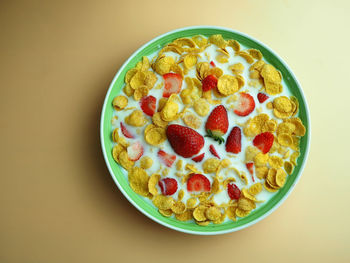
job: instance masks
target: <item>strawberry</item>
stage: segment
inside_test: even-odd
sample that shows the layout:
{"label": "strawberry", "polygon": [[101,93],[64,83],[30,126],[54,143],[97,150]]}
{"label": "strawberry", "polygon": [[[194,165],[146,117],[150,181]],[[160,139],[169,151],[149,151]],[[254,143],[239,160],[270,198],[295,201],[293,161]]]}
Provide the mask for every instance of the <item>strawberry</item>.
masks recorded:
{"label": "strawberry", "polygon": [[176,124],[172,124],[167,127],[166,134],[169,142],[175,152],[179,155],[185,158],[193,157],[191,156],[198,154],[204,145],[204,137],[194,130],[190,128]]}
{"label": "strawberry", "polygon": [[225,145],[227,153],[228,152],[230,152],[236,154],[240,152],[241,152],[241,129],[237,126],[235,126],[232,130],[227,138],[226,145]]}
{"label": "strawberry", "polygon": [[214,146],[212,145],[210,145],[209,148],[210,152],[216,157],[219,159],[221,159],[216,150]]}
{"label": "strawberry", "polygon": [[250,163],[246,163],[246,167],[251,175],[253,175],[254,171],[254,166],[253,168],[254,164],[253,162],[248,162]]}
{"label": "strawberry", "polygon": [[204,175],[200,174],[192,174],[190,178],[188,179],[187,184],[187,190],[190,192],[209,192],[211,189],[210,181]]}
{"label": "strawberry", "polygon": [[206,137],[211,137],[215,140],[219,142],[220,145],[225,140],[221,137],[227,132],[228,128],[228,118],[226,108],[222,105],[218,105],[220,106],[215,107],[209,116],[206,123],[205,128],[205,129],[207,133]]}
{"label": "strawberry", "polygon": [[126,138],[134,138],[134,137],[128,130],[125,125],[121,122],[120,124],[121,130],[123,134]]}
{"label": "strawberry", "polygon": [[127,152],[128,156],[131,161],[136,161],[140,159],[140,158],[143,154],[144,150],[142,145],[138,140],[127,147]]}
{"label": "strawberry", "polygon": [[243,92],[239,93],[239,98],[236,104],[236,106],[234,110],[234,113],[239,116],[246,116],[248,115],[254,110],[255,106],[254,98],[250,95],[248,93],[244,93]]}
{"label": "strawberry", "polygon": [[212,61],[211,60],[210,64],[212,67],[216,67],[215,63]]}
{"label": "strawberry", "polygon": [[197,162],[201,162],[203,159],[205,155],[205,153],[203,153],[191,159],[194,161]]}
{"label": "strawberry", "polygon": [[172,195],[177,191],[178,185],[177,181],[175,179],[171,178],[162,178],[158,183],[158,184],[161,189],[163,195]]}
{"label": "strawberry", "polygon": [[240,198],[241,192],[239,188],[234,184],[233,183],[229,183],[227,186],[227,191],[229,196],[231,200],[238,200]]}
{"label": "strawberry", "polygon": [[182,80],[183,80],[181,75],[174,73],[168,73],[163,75],[164,82],[164,86],[163,97],[167,97],[166,98],[170,97],[171,94],[176,94],[180,92],[182,85]]}
{"label": "strawberry", "polygon": [[270,150],[273,144],[274,139],[274,135],[270,132],[266,132],[259,134],[255,137],[253,141],[253,145],[259,149],[265,154]]}
{"label": "strawberry", "polygon": [[218,81],[215,75],[209,75],[203,79],[202,82],[202,91],[205,92],[217,87],[217,81]]}
{"label": "strawberry", "polygon": [[145,114],[152,117],[154,114],[156,110],[156,98],[153,96],[144,96],[146,97],[142,97],[140,101],[140,107]]}
{"label": "strawberry", "polygon": [[159,150],[157,156],[158,154],[158,156],[167,167],[171,167],[173,163],[174,163],[176,159],[176,155],[173,155],[169,154],[162,150]]}
{"label": "strawberry", "polygon": [[265,94],[263,93],[258,93],[257,98],[260,103],[262,103],[266,101],[266,100],[270,97]]}

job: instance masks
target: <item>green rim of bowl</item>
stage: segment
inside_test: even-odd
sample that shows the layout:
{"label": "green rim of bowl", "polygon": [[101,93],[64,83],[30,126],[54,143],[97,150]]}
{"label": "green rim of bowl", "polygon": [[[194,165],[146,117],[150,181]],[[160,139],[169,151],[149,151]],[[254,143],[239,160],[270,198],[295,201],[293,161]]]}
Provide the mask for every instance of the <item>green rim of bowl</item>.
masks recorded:
{"label": "green rim of bowl", "polygon": [[[103,154],[108,168],[113,179],[120,190],[133,205],[145,215],[157,222],[172,229],[191,234],[210,235],[228,233],[242,229],[256,223],[274,211],[287,197],[294,187],[301,175],[306,162],[310,143],[310,117],[306,100],[300,85],[293,73],[284,61],[268,47],[257,40],[247,35],[231,29],[212,26],[198,26],[194,27],[181,28],[162,35],[150,41],[137,50],[123,65],[118,72],[111,83],[105,99],[102,111],[100,133]],[[305,125],[307,131],[305,136],[300,140],[300,155],[298,159],[298,164],[295,168],[292,175],[289,175],[284,187],[277,192],[266,204],[255,210],[245,218],[240,219],[235,222],[231,221],[216,225],[200,226],[193,221],[183,222],[179,221],[174,218],[168,218],[161,215],[153,205],[134,192],[130,187],[127,180],[118,164],[113,160],[112,153],[113,143],[111,137],[111,120],[113,112],[112,101],[114,97],[120,93],[124,83],[124,78],[127,71],[135,66],[137,62],[141,60],[142,56],[150,55],[161,47],[177,38],[194,36],[200,34],[206,36],[216,34],[220,34],[226,39],[234,39],[249,48],[254,48],[261,51],[266,61],[274,66],[281,71],[286,84],[291,92],[299,101],[300,106],[298,115]]]}

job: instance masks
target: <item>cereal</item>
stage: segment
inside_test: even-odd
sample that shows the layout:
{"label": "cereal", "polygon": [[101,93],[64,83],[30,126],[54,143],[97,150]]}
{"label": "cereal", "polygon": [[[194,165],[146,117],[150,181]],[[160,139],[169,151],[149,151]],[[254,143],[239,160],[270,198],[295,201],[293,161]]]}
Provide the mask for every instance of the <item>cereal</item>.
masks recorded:
{"label": "cereal", "polygon": [[207,159],[203,164],[202,167],[204,172],[207,173],[215,173],[217,170],[220,164],[220,160],[219,160],[216,158],[211,158]]}
{"label": "cereal", "polygon": [[143,196],[147,196],[149,192],[148,187],[149,176],[147,175],[146,171],[141,168],[137,167],[135,167],[131,169],[128,174],[128,178],[130,186],[133,190],[135,192]]}
{"label": "cereal", "polygon": [[156,113],[152,116],[152,122],[157,126],[161,128],[165,128],[168,124],[168,122],[163,120],[161,117],[160,113],[158,112]]}
{"label": "cereal", "polygon": [[226,96],[231,95],[238,91],[239,89],[239,87],[237,79],[233,76],[227,75],[223,75],[218,79],[217,86],[218,90],[222,95]]}
{"label": "cereal", "polygon": [[282,167],[284,162],[283,162],[282,158],[281,158],[278,156],[269,156],[268,162],[271,167],[276,168]]}
{"label": "cereal", "polygon": [[197,207],[196,207],[193,212],[193,216],[195,220],[200,222],[201,221],[205,221],[207,219],[205,213],[207,208],[205,206],[201,205]]}
{"label": "cereal", "polygon": [[252,57],[258,60],[261,60],[263,57],[262,53],[258,50],[256,49],[249,49],[248,52]]}
{"label": "cereal", "polygon": [[287,161],[285,162],[284,163],[284,168],[285,170],[289,175],[293,173],[294,167],[292,163],[288,161]]}
{"label": "cereal", "polygon": [[149,144],[155,146],[160,144],[164,142],[167,138],[166,139],[166,134],[165,129],[161,128],[155,128],[148,130],[148,132],[144,134],[145,141]]}
{"label": "cereal", "polygon": [[180,214],[176,214],[175,216],[177,220],[182,221],[188,221],[192,219],[192,211],[188,210],[187,209],[184,213]]}
{"label": "cereal", "polygon": [[191,113],[189,113],[185,114],[182,118],[182,119],[186,125],[190,127],[190,128],[197,129],[199,128],[201,124],[201,120],[196,115]]}
{"label": "cereal", "polygon": [[269,159],[269,158],[268,154],[264,154],[261,152],[259,152],[254,158],[254,163],[256,167],[258,167],[265,166],[267,163]]}
{"label": "cereal", "polygon": [[188,209],[192,209],[196,207],[197,201],[197,199],[192,197],[193,198],[189,198],[187,201],[186,205]]}
{"label": "cereal", "polygon": [[268,169],[269,171],[268,167],[264,166],[262,167],[258,167],[255,169],[256,175],[259,179],[262,179],[266,178],[266,177],[268,173]]}
{"label": "cereal", "polygon": [[201,98],[197,100],[196,100],[193,106],[193,108],[198,115],[203,117],[204,116],[208,115],[210,108],[209,104],[207,103],[205,99]]}
{"label": "cereal", "polygon": [[222,35],[217,34],[219,35],[213,35],[209,37],[208,41],[213,44],[220,48],[224,48],[223,49],[228,45],[227,41],[224,40],[222,36]]}
{"label": "cereal", "polygon": [[160,179],[160,175],[158,174],[152,174],[149,179],[148,184],[148,190],[152,195],[156,196],[158,193],[157,187],[156,186],[158,183]]}
{"label": "cereal", "polygon": [[169,196],[157,195],[156,195],[153,200],[153,204],[158,208],[164,210],[166,210],[171,209],[174,203],[175,202],[173,198]]}
{"label": "cereal", "polygon": [[255,61],[254,60],[253,56],[248,53],[244,51],[239,51],[237,52],[236,53],[236,54],[242,57],[250,64],[251,64]]}
{"label": "cereal", "polygon": [[262,184],[260,183],[256,183],[254,184],[249,188],[249,192],[253,195],[255,195],[259,194],[262,190]]}
{"label": "cereal", "polygon": [[229,66],[229,69],[235,74],[242,74],[244,69],[244,65],[241,63],[237,63],[235,64],[231,65],[233,66]]}
{"label": "cereal", "polygon": [[150,157],[146,156],[145,156],[141,158],[140,163],[140,167],[144,169],[148,169],[153,165],[153,161]]}
{"label": "cereal", "polygon": [[186,207],[185,204],[179,201],[175,202],[174,202],[171,208],[172,211],[176,214],[182,214],[186,211]]}
{"label": "cereal", "polygon": [[206,218],[213,221],[218,220],[220,219],[221,215],[220,209],[214,206],[213,206],[211,207],[210,207],[205,210],[205,214]]}
{"label": "cereal", "polygon": [[122,110],[123,109],[127,106],[128,102],[128,98],[122,95],[119,95],[114,98],[112,103],[114,108],[118,111]]}
{"label": "cereal", "polygon": [[286,176],[287,176],[283,169],[279,168],[278,167],[277,172],[275,179],[276,185],[280,187],[283,187],[284,183],[285,185],[286,180]]}
{"label": "cereal", "polygon": [[167,217],[168,217],[172,216],[173,212],[171,209],[164,210],[162,209],[158,209],[159,213],[164,216]]}
{"label": "cereal", "polygon": [[126,151],[127,150],[123,150],[119,153],[118,158],[119,163],[124,169],[129,170],[134,166],[134,162],[130,160]]}
{"label": "cereal", "polygon": [[140,110],[134,110],[130,115],[125,118],[125,122],[129,125],[137,127],[141,127],[145,125],[147,121],[142,111]]}

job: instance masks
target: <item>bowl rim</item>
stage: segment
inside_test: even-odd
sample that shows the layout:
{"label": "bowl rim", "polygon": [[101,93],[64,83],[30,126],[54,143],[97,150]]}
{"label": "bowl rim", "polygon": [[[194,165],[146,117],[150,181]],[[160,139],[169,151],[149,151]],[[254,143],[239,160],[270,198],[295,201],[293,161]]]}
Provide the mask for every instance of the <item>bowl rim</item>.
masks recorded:
{"label": "bowl rim", "polygon": [[[119,69],[109,86],[108,90],[106,94],[102,108],[100,124],[100,140],[103,156],[110,174],[113,180],[119,189],[123,194],[127,200],[143,214],[154,221],[164,226],[177,231],[189,234],[202,235],[217,235],[235,232],[246,228],[257,223],[273,213],[288,197],[298,183],[306,165],[310,149],[311,137],[311,124],[309,107],[303,90],[299,82],[294,73],[285,61],[267,45],[247,34],[233,29],[219,26],[205,25],[198,25],[196,26],[189,26],[175,29],[162,34],[152,39],[144,44],[132,53]],[[307,131],[308,135],[304,156],[304,160],[297,175],[294,182],[285,194],[274,206],[261,216],[241,226],[235,228],[224,230],[202,232],[198,232],[194,230],[189,230],[174,226],[165,222],[159,220],[146,212],[133,201],[123,188],[115,177],[108,159],[106,149],[104,143],[104,137],[103,133],[104,127],[104,117],[106,110],[108,99],[114,84],[123,70],[129,63],[139,52],[152,43],[168,35],[191,29],[213,29],[222,30],[241,35],[244,37],[249,38],[262,46],[271,53],[278,58],[279,61],[283,64],[295,81],[299,89],[302,99],[303,97],[306,112],[308,127]]]}

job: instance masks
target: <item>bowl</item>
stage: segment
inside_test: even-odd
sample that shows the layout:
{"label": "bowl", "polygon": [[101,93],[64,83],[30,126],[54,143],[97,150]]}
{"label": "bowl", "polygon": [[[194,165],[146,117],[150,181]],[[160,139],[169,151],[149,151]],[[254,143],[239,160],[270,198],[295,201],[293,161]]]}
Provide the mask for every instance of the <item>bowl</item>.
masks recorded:
{"label": "bowl", "polygon": [[[274,211],[285,201],[299,180],[303,171],[308,156],[310,144],[310,115],[306,100],[301,87],[293,72],[280,56],[279,56],[266,45],[252,37],[232,29],[214,26],[193,26],[174,30],[161,35],[149,41],[133,53],[122,66],[117,73],[111,83],[105,98],[101,114],[100,135],[102,150],[107,167],[114,181],[120,190],[130,203],[145,215],[160,224],[169,228],[186,233],[202,235],[214,235],[227,233],[237,231],[243,229],[256,223],[263,219]],[[225,222],[221,224],[211,224],[204,227],[190,221],[186,222],[179,221],[174,218],[163,217],[153,205],[142,197],[135,193],[130,187],[127,179],[123,174],[122,169],[114,160],[112,156],[112,150],[113,144],[111,136],[111,122],[113,111],[112,102],[113,98],[121,92],[124,82],[124,78],[127,71],[134,66],[144,56],[150,55],[161,47],[177,38],[199,35],[209,36],[213,34],[220,34],[226,39],[235,39],[242,44],[250,48],[254,48],[261,51],[266,61],[278,69],[282,74],[285,82],[291,92],[299,101],[299,111],[298,116],[303,122],[306,128],[306,134],[301,138],[300,145],[300,154],[297,165],[294,169],[292,175],[288,176],[285,185],[268,201],[262,206],[252,211],[247,217],[241,218],[235,222],[231,221]]]}

